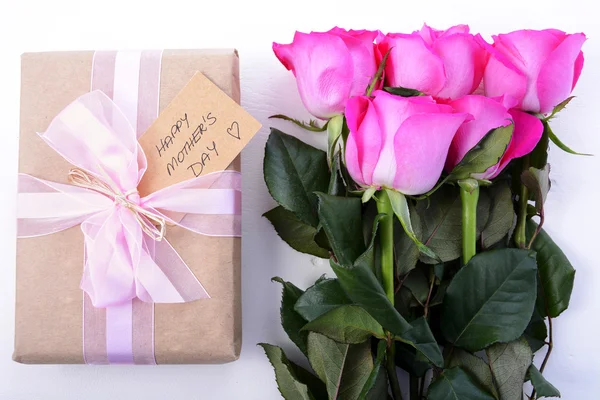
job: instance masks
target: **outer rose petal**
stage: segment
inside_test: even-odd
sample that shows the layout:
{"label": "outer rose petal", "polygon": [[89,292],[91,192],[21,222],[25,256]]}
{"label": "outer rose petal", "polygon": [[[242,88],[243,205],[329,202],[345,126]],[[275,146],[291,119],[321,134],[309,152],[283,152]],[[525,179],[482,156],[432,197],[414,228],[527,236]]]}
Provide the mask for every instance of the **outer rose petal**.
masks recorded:
{"label": "outer rose petal", "polygon": [[450,28],[446,30],[437,30],[428,26],[427,24],[424,24],[422,28],[418,33],[429,45],[432,45],[435,40],[441,37],[447,36],[459,33],[469,34],[469,25],[457,25]]}
{"label": "outer rose petal", "polygon": [[451,106],[436,104],[432,97],[421,96],[408,98],[396,96],[383,91],[375,91],[372,104],[377,112],[383,143],[376,168],[373,172],[372,180],[379,185],[383,185],[391,187],[396,173],[396,157],[394,153],[394,139],[398,130],[402,124],[409,116],[421,113],[436,113],[440,112],[453,113]]}
{"label": "outer rose petal", "polygon": [[320,118],[326,119],[335,115],[343,113],[349,95],[353,80],[352,59],[344,42],[340,37],[324,33],[315,33],[307,34],[296,32],[293,43],[285,46],[275,44],[273,48],[276,54],[287,68],[293,70],[297,80],[298,89],[303,102],[310,113]]}
{"label": "outer rose petal", "polygon": [[292,50],[293,44],[281,44],[273,42],[272,47],[275,54],[278,59],[284,66],[287,70],[291,70],[295,76],[295,72],[292,60],[293,56],[293,52]]}
{"label": "outer rose petal", "polygon": [[522,108],[528,111],[539,112],[540,107],[536,83],[540,71],[547,58],[561,41],[557,35],[557,31],[518,30],[507,34],[502,34],[495,38],[495,46],[500,51],[527,77],[527,89],[522,104]]}
{"label": "outer rose petal", "polygon": [[406,98],[391,94],[381,90],[373,91],[374,98],[372,101],[379,116],[379,122],[384,136],[393,138],[403,122],[408,116],[421,112],[439,112],[441,111],[451,113],[452,109],[448,106],[436,104],[432,97],[428,96],[421,96]]}
{"label": "outer rose petal", "polygon": [[485,69],[483,78],[485,94],[488,97],[509,96],[513,98],[520,104],[524,98],[527,88],[527,78],[520,70],[515,67],[509,59],[496,49],[488,44],[485,44],[487,50],[490,54],[490,58]]}
{"label": "outer rose petal", "polygon": [[370,185],[363,180],[362,172],[360,166],[359,159],[358,146],[355,139],[355,135],[351,131],[346,141],[344,156],[345,156],[345,164],[348,172],[354,181],[361,185]]}
{"label": "outer rose petal", "polygon": [[418,90],[424,93],[431,94],[436,94],[442,89],[446,81],[442,59],[433,53],[431,49],[419,35],[392,34],[388,34],[384,40],[378,46],[382,55],[386,54],[390,48],[392,49],[388,58],[385,70],[386,78],[391,86],[399,86]]}
{"label": "outer rose petal", "polygon": [[434,96],[444,99],[455,99],[471,93],[476,89],[481,81],[485,64],[486,55],[484,50],[476,41],[473,36],[466,34],[454,34],[443,36],[434,42],[433,46],[434,50],[441,58],[444,64],[446,79],[446,84],[440,92]]}
{"label": "outer rose petal", "polygon": [[339,27],[335,27],[326,33],[331,33],[340,36],[345,35],[353,37],[360,40],[364,42],[368,42],[373,43],[376,37],[378,37],[381,33],[380,31],[358,30],[346,30]]}
{"label": "outer rose petal", "polygon": [[513,119],[515,126],[512,138],[506,151],[500,161],[496,170],[485,179],[493,179],[506,167],[511,160],[522,157],[530,153],[535,147],[539,141],[543,133],[543,124],[538,118],[530,114],[514,109],[508,111]]}
{"label": "outer rose petal", "polygon": [[578,81],[582,71],[584,64],[584,56],[583,52],[580,52],[579,55],[576,60],[574,68],[574,77],[572,87],[572,89],[574,89]]}
{"label": "outer rose petal", "polygon": [[364,95],[366,89],[376,73],[377,69],[374,52],[375,46],[373,42],[378,32],[363,31],[357,32],[351,31],[351,34],[358,35],[356,37],[341,33],[339,37],[343,40],[346,45],[352,59],[353,67],[353,78],[349,96],[355,96]]}
{"label": "outer rose petal", "polygon": [[580,74],[582,66],[582,61],[577,61],[580,59],[581,49],[586,39],[585,34],[580,34],[567,35],[563,41],[548,56],[540,70],[537,80],[537,93],[540,104],[540,113],[546,113],[552,111],[552,108],[567,98],[571,92],[577,79],[577,74]]}
{"label": "outer rose petal", "polygon": [[417,114],[410,117],[402,124],[395,137],[394,142],[397,165],[396,175],[392,187],[404,194],[415,195],[425,193],[434,187],[442,171],[450,144],[458,128],[469,115],[463,113],[445,114]]}
{"label": "outer rose petal", "polygon": [[376,166],[383,144],[383,135],[379,126],[379,120],[375,108],[370,100],[365,97],[354,97],[349,99],[346,111],[346,116],[350,133],[347,140],[345,157],[348,170],[351,176],[357,183],[369,186],[373,184],[372,180],[373,172]]}
{"label": "outer rose petal", "polygon": [[451,102],[450,105],[458,112],[468,113],[472,115],[473,119],[462,124],[455,136],[450,147],[445,166],[445,171],[449,172],[459,163],[468,151],[472,148],[491,130],[501,126],[508,126],[511,122],[511,116],[506,108],[500,103],[492,99],[483,96],[471,95]]}

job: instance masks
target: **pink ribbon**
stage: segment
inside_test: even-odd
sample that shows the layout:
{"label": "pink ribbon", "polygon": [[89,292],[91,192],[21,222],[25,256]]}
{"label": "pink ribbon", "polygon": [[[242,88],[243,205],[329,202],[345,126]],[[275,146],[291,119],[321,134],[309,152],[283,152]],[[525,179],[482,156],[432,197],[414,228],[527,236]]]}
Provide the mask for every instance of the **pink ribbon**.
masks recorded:
{"label": "pink ribbon", "polygon": [[[22,238],[51,234],[80,224],[85,240],[84,268],[81,286],[96,308],[107,308],[107,321],[111,311],[138,299],[146,303],[181,303],[209,297],[202,285],[166,239],[150,236],[143,227],[153,227],[152,222],[143,214],[137,213],[134,208],[140,209],[165,221],[203,235],[232,237],[241,235],[241,175],[235,171],[225,171],[209,174],[178,183],[141,198],[136,189],[146,169],[146,157],[137,140],[136,130],[116,104],[102,92],[96,90],[83,95],[68,106],[52,121],[46,132],[39,136],[70,163],[109,187],[114,195],[108,195],[92,189],[42,180],[26,174],[19,174],[18,225],[18,236]],[[132,315],[126,315],[122,322],[131,324]]]}

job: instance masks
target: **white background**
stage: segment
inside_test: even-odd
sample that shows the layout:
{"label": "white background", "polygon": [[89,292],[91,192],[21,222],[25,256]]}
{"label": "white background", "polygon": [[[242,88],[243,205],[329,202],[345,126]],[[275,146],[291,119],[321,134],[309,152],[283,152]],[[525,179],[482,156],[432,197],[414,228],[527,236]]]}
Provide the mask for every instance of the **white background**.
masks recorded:
{"label": "white background", "polygon": [[[304,288],[320,275],[329,271],[323,262],[290,250],[277,236],[262,214],[274,205],[262,180],[262,159],[269,126],[275,126],[321,147],[325,140],[318,134],[302,132],[281,121],[268,121],[267,116],[281,112],[302,119],[309,118],[300,101],[293,78],[276,59],[271,50],[271,41],[289,43],[295,31],[327,30],[336,24],[346,28],[380,29],[385,32],[411,32],[426,22],[437,29],[464,22],[488,39],[491,34],[526,28],[558,28],[569,32],[584,31],[589,39],[584,48],[587,62],[575,93],[578,97],[553,123],[554,131],[575,149],[600,155],[600,100],[597,95],[600,81],[600,27],[591,0],[509,0],[490,2],[478,0],[348,1],[303,0],[296,2],[282,0],[229,2],[222,0],[165,1],[85,0],[0,0],[0,110],[2,154],[0,165],[0,399],[279,399],[272,371],[257,342],[280,344],[297,360],[300,356],[279,326],[280,285],[269,281],[276,274]],[[20,54],[25,51],[162,48],[207,48],[211,47],[237,47],[241,58],[242,100],[244,107],[265,125],[243,152],[244,190],[243,224],[243,348],[240,361],[218,366],[24,366],[11,361],[14,321],[15,202],[18,141]],[[597,261],[598,244],[600,159],[571,156],[553,148],[551,154],[553,187],[547,203],[547,229],[578,270],[570,309],[555,322],[555,348],[546,375],[562,392],[564,400],[597,400],[600,387],[599,295],[600,271]]]}

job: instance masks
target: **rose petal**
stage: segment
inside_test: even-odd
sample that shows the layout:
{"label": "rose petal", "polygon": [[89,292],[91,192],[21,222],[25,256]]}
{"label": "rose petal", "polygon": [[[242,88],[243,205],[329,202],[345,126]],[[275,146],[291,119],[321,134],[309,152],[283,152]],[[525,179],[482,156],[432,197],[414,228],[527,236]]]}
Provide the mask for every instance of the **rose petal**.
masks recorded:
{"label": "rose petal", "polygon": [[578,77],[581,71],[583,60],[580,56],[581,52],[581,48],[586,39],[585,34],[579,34],[567,35],[563,41],[549,54],[540,70],[537,79],[537,93],[540,103],[540,113],[546,113],[552,111],[553,107],[560,103],[569,96]]}
{"label": "rose petal", "polygon": [[287,70],[291,70],[295,74],[293,62],[293,53],[292,49],[294,44],[281,44],[273,42],[272,47],[274,53],[278,59],[284,66]]}
{"label": "rose petal", "polygon": [[560,41],[555,32],[546,31],[524,30],[520,30],[506,34],[499,35],[496,41],[496,48],[504,53],[518,69],[522,71],[527,78],[527,89],[522,102],[522,108],[528,111],[539,112],[540,108],[537,80],[541,69],[546,60],[555,48],[559,45]]}
{"label": "rose petal", "polygon": [[353,63],[353,78],[349,96],[355,96],[364,95],[368,85],[376,74],[377,66],[375,60],[375,56],[374,52],[375,46],[373,42],[378,32],[364,31],[357,32],[352,30],[349,34],[340,33],[340,38],[343,40],[347,47]]}
{"label": "rose petal", "polygon": [[580,52],[575,62],[574,71],[574,77],[572,86],[572,90],[574,89],[578,81],[582,71],[584,64],[584,56],[583,52]]}
{"label": "rose petal", "polygon": [[273,49],[276,55],[288,69],[292,69],[296,76],[299,93],[306,108],[314,115],[320,118],[326,119],[342,113],[351,90],[353,79],[353,62],[346,45],[340,37],[326,33],[315,33],[307,34],[296,32],[293,43],[287,46],[274,44]]}
{"label": "rose petal", "polygon": [[494,47],[486,43],[484,45],[490,56],[485,69],[483,79],[485,95],[488,97],[494,97],[507,96],[514,99],[520,105],[525,95],[527,88],[527,77],[503,54]]}
{"label": "rose petal", "polygon": [[393,34],[388,34],[386,38],[379,44],[379,50],[384,56],[391,49],[386,65],[386,78],[391,86],[415,89],[425,93],[435,95],[442,89],[446,81],[443,63],[439,56],[433,53],[431,49],[419,35]]}
{"label": "rose petal", "polygon": [[472,115],[473,119],[462,124],[455,136],[450,147],[445,166],[445,171],[449,172],[458,164],[470,149],[471,149],[491,130],[501,126],[508,126],[511,122],[511,116],[506,108],[500,103],[492,99],[483,96],[471,95],[451,102],[450,105],[458,112],[468,113]]}
{"label": "rose petal", "polygon": [[376,111],[379,116],[379,123],[384,136],[390,138],[394,137],[398,129],[407,117],[416,113],[425,112],[451,112],[452,108],[446,105],[437,104],[431,96],[419,96],[406,98],[391,94],[377,89],[373,94],[374,98],[372,101]]}
{"label": "rose petal", "polygon": [[515,125],[513,135],[508,147],[500,161],[496,170],[486,179],[493,179],[506,167],[511,160],[522,157],[530,153],[535,147],[539,141],[543,133],[543,126],[541,121],[536,117],[530,114],[514,109],[508,111],[513,119]]}
{"label": "rose petal", "polygon": [[448,114],[436,114],[424,113],[411,116],[406,119],[396,134],[394,141],[397,169],[393,184],[393,188],[405,194],[416,195],[424,193],[432,189],[440,177],[446,158],[450,144],[458,128],[468,116],[464,113]]}
{"label": "rose petal", "polygon": [[372,184],[372,176],[380,154],[383,143],[383,139],[379,124],[379,119],[376,111],[371,101],[365,97],[353,97],[348,102],[346,110],[346,116],[350,133],[347,140],[345,155],[346,165],[351,176],[358,184],[369,186]]}
{"label": "rose petal", "polygon": [[450,35],[446,34],[433,43],[433,50],[439,55],[443,62],[445,70],[446,82],[444,88],[435,96],[444,99],[455,99],[470,94],[478,87],[483,75],[486,59],[486,52],[471,35],[459,33]]}

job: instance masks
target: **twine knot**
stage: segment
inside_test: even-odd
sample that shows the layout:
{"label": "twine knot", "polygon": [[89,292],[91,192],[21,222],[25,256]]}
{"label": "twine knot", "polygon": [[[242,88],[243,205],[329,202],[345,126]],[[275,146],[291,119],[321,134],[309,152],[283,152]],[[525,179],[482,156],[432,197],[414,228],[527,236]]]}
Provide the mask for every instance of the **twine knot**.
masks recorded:
{"label": "twine knot", "polygon": [[[166,223],[165,219],[156,213],[141,207],[138,203],[139,195],[137,189],[132,189],[124,193],[119,189],[108,184],[104,181],[82,169],[78,168],[70,169],[68,176],[69,182],[76,186],[95,191],[108,197],[113,200],[116,205],[120,205],[127,208],[132,212],[143,231],[155,240],[160,241],[165,238],[166,228]],[[136,196],[135,202],[129,196]]]}

